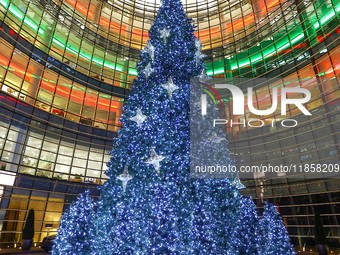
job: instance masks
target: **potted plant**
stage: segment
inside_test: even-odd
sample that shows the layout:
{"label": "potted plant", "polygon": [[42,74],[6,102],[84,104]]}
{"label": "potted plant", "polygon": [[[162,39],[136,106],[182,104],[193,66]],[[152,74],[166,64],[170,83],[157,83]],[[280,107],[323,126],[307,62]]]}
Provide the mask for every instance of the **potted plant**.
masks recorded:
{"label": "potted plant", "polygon": [[83,175],[81,174],[75,174],[74,179],[73,177],[72,181],[77,182],[82,182],[83,180],[81,176]]}
{"label": "potted plant", "polygon": [[62,176],[58,174],[54,176],[53,179],[62,180]]}
{"label": "potted plant", "polygon": [[26,219],[26,222],[22,232],[22,236],[23,242],[22,249],[25,250],[30,250],[31,246],[32,246],[34,234],[34,210],[32,209],[31,208]]}
{"label": "potted plant", "polygon": [[315,212],[315,240],[317,248],[319,255],[326,255],[328,254],[327,249],[327,241],[326,236],[323,225],[322,219],[319,212]]}

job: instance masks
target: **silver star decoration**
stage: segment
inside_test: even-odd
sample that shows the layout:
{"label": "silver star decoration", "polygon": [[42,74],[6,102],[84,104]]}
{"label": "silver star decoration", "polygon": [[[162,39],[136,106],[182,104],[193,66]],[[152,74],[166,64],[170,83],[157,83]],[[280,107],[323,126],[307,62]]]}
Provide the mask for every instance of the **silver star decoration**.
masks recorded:
{"label": "silver star decoration", "polygon": [[171,76],[170,76],[168,81],[169,82],[161,85],[161,86],[166,89],[169,96],[170,101],[171,100],[173,92],[179,88],[178,86],[174,84]]}
{"label": "silver star decoration", "polygon": [[116,177],[116,178],[122,182],[123,189],[124,193],[125,193],[127,185],[127,183],[133,178],[128,172],[128,168],[126,164],[122,173]]}
{"label": "silver star decoration", "polygon": [[239,190],[242,189],[246,188],[246,186],[242,184],[239,177],[239,173],[237,171],[236,176],[233,182],[232,183],[232,184],[235,188]]}
{"label": "silver star decoration", "polygon": [[154,71],[155,70],[151,67],[151,63],[149,63],[142,72],[145,74],[146,80]]}
{"label": "silver star decoration", "polygon": [[142,72],[145,74],[146,80],[154,71],[154,69],[152,68],[150,63],[149,63]]}
{"label": "silver star decoration", "polygon": [[152,42],[148,41],[145,47],[142,52],[144,53],[148,53],[150,56],[153,62],[154,60],[155,47],[150,43]]}
{"label": "silver star decoration", "polygon": [[166,41],[170,34],[170,30],[168,28],[167,30],[165,26],[163,29],[163,30],[160,31],[160,38],[164,38],[163,39],[164,44],[166,44]]}
{"label": "silver star decoration", "polygon": [[158,174],[160,174],[160,163],[165,157],[166,156],[158,155],[156,152],[154,147],[151,147],[151,151],[150,156],[145,162],[146,164],[150,164],[153,165]]}
{"label": "silver star decoration", "polygon": [[224,140],[227,140],[224,138],[222,138],[218,136],[217,135],[214,131],[211,136],[208,138],[212,143],[216,143],[217,144]]}
{"label": "silver star decoration", "polygon": [[197,36],[195,39],[195,45],[198,51],[201,51],[204,46],[202,45],[200,40]]}
{"label": "silver star decoration", "polygon": [[138,107],[137,112],[135,116],[130,118],[130,120],[136,122],[138,127],[141,127],[142,123],[147,119],[147,117],[145,114],[144,116],[140,108],[139,109]]}
{"label": "silver star decoration", "polygon": [[206,71],[203,69],[202,68],[201,74],[196,77],[198,77],[200,82],[205,83],[209,80],[213,79],[209,76],[207,74],[206,76]]}
{"label": "silver star decoration", "polygon": [[195,54],[196,64],[197,66],[201,59],[202,59],[208,56],[204,54],[200,51],[198,49]]}

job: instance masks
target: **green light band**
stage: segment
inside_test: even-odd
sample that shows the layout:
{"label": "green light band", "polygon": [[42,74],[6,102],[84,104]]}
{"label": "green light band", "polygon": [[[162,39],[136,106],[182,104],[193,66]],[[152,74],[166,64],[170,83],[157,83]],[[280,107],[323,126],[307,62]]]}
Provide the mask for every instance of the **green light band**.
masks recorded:
{"label": "green light band", "polygon": [[[320,27],[320,22],[321,24],[322,25],[324,24],[328,21],[335,16],[335,11],[332,9],[324,15],[319,21],[318,23],[317,21],[314,25],[315,30],[316,29]],[[338,13],[340,10],[340,8],[335,9],[337,10]]]}
{"label": "green light band", "polygon": [[0,4],[2,5],[7,9],[9,2],[5,0],[0,0]]}

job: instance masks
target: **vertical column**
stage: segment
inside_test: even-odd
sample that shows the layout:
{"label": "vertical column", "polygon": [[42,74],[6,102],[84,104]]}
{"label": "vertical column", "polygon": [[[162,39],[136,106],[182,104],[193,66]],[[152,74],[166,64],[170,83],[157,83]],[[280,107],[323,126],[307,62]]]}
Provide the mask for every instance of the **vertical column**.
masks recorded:
{"label": "vertical column", "polygon": [[41,19],[40,27],[44,32],[43,34],[39,36],[40,38],[41,43],[45,46],[43,50],[48,53],[52,42],[52,40],[57,23],[57,20],[59,20],[60,9],[61,3],[60,1],[56,1],[54,2],[49,0],[47,1],[42,1],[42,5],[45,9],[45,10],[42,17],[38,17]]}
{"label": "vertical column", "polygon": [[31,79],[30,80],[30,84],[27,89],[27,96],[25,101],[29,104],[33,106],[37,95],[36,96],[39,85],[40,78],[42,74],[42,66],[32,59],[30,59],[29,70],[28,70],[32,75]]}
{"label": "vertical column", "polygon": [[89,18],[92,20],[93,24],[98,25],[100,20],[101,14],[103,7],[103,2],[100,1],[96,1],[92,0],[90,5],[89,12]]}
{"label": "vertical column", "polygon": [[[48,11],[43,11],[43,17],[37,17],[37,19],[41,20],[39,27],[44,31],[43,34],[38,34],[37,38],[41,43],[40,45],[45,52],[48,53],[52,42],[52,40],[59,16],[61,1],[52,2],[54,1],[40,1],[41,7]],[[27,96],[25,101],[29,104],[34,105],[34,103],[39,85],[40,78],[42,74],[45,62],[39,63],[31,58],[29,66],[28,71],[32,76],[28,78],[30,83],[28,87],[26,92]]]}
{"label": "vertical column", "polygon": [[[227,21],[225,16],[225,12],[218,10],[219,12],[220,28],[223,45],[224,48],[226,45],[226,40],[224,40],[228,38],[227,32],[226,25],[226,23]],[[222,8],[223,8],[223,4],[225,4],[225,1],[219,0],[218,2],[219,8],[222,4]]]}
{"label": "vertical column", "polygon": [[22,128],[19,128],[17,137],[15,142],[11,149],[11,153],[9,158],[8,161],[9,162],[6,166],[5,170],[7,171],[16,172],[19,164],[21,155],[23,150],[25,138],[24,132],[25,134],[26,130]]}

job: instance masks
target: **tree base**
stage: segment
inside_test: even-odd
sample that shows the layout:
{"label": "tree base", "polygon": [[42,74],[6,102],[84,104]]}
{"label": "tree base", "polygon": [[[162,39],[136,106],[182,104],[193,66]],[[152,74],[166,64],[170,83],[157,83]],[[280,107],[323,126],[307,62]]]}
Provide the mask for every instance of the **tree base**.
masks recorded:
{"label": "tree base", "polygon": [[326,245],[320,244],[318,245],[317,246],[317,250],[319,254],[320,255],[327,255],[328,253]]}
{"label": "tree base", "polygon": [[22,248],[22,250],[30,250],[31,247],[33,242],[33,239],[23,239]]}

